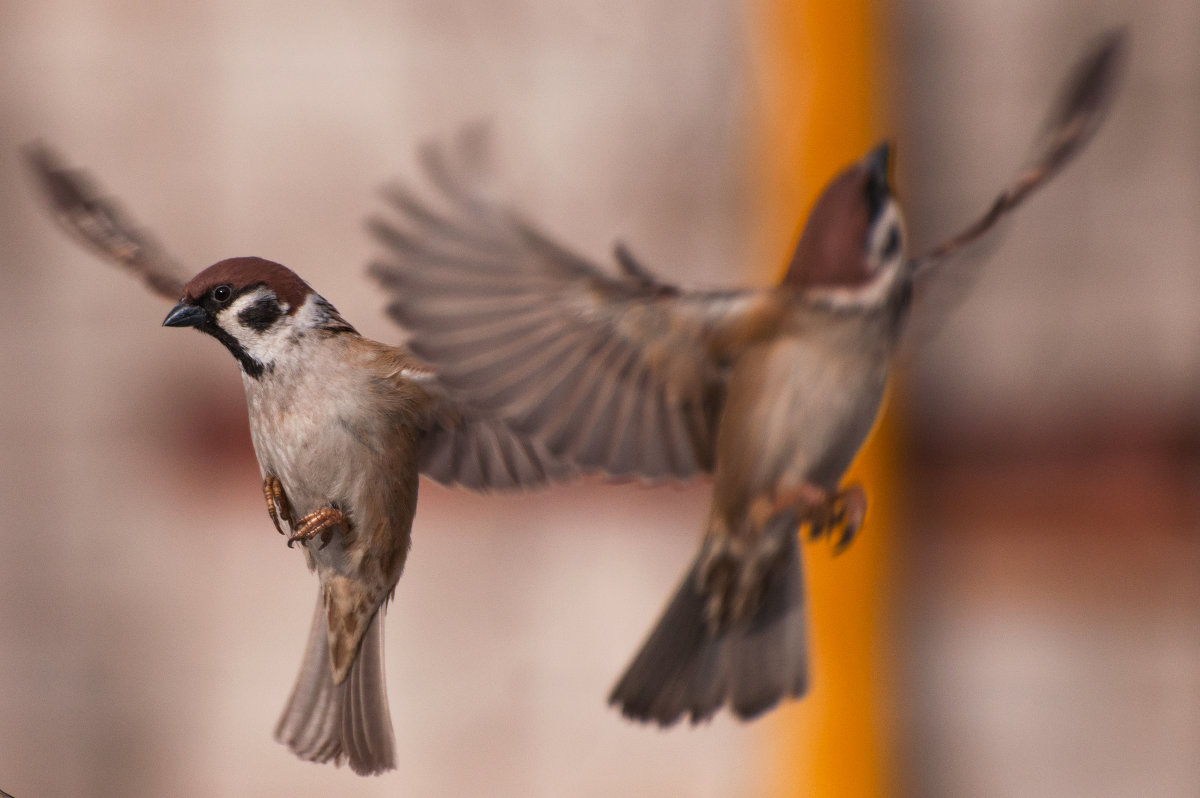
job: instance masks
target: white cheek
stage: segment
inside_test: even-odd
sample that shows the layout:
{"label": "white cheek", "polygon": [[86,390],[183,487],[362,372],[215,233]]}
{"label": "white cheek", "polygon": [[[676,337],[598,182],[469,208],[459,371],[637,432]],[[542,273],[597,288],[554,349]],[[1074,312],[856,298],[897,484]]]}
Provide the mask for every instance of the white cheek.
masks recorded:
{"label": "white cheek", "polygon": [[[247,293],[243,294],[235,299],[221,314],[222,319],[235,319],[242,312],[259,300],[270,296],[269,292],[260,289]],[[235,320],[230,326],[237,326]],[[223,323],[222,326],[228,326]]]}
{"label": "white cheek", "polygon": [[877,274],[867,286],[852,287],[824,287],[811,289],[808,295],[813,302],[837,310],[853,311],[881,306],[890,294],[899,270],[895,265],[891,265],[890,269],[886,269]]}
{"label": "white cheek", "polygon": [[906,237],[904,222],[897,203],[893,200],[889,200],[872,227],[871,239],[868,244],[868,251],[872,253],[883,253],[886,248],[888,239],[894,229],[899,238],[897,247],[886,259],[878,260],[870,265],[875,273],[882,273],[890,270],[896,264],[905,261]]}
{"label": "white cheek", "polygon": [[218,316],[218,324],[235,339],[250,356],[262,363],[279,365],[296,356],[295,336],[297,332],[321,326],[321,310],[313,295],[309,295],[293,315],[288,315],[289,306],[285,303],[280,303],[282,314],[270,327],[262,331],[243,325],[238,318],[241,313],[264,298],[274,299],[274,295],[264,288],[239,297]]}
{"label": "white cheek", "polygon": [[218,325],[232,336],[250,356],[264,364],[275,362],[280,354],[287,337],[287,316],[283,315],[269,328],[263,331],[256,330],[241,323],[238,316],[257,302],[267,298],[273,299],[274,295],[268,291],[261,289],[242,295],[236,299],[217,316]]}

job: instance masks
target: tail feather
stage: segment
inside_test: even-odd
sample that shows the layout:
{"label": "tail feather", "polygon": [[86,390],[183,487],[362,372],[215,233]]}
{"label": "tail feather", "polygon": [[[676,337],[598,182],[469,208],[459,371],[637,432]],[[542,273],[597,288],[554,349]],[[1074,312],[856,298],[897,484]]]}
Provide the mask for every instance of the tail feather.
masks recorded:
{"label": "tail feather", "polygon": [[337,765],[347,762],[353,771],[362,775],[373,775],[395,768],[394,742],[386,693],[381,612],[377,612],[364,635],[357,657],[346,679],[339,685],[334,685],[328,643],[326,614],[323,602],[318,600],[304,662],[286,707],[276,727],[275,737],[302,759],[318,763],[333,762]]}
{"label": "tail feather", "polygon": [[711,633],[705,616],[706,598],[696,590],[696,575],[701,558],[697,557],[649,637],[610,694],[609,703],[617,705],[626,717],[669,726],[685,715],[694,723],[707,720],[728,702],[736,716],[746,720],[767,710],[786,697],[799,697],[807,691],[807,635],[801,566],[796,533],[789,529],[778,566],[768,575],[760,606],[748,621]]}
{"label": "tail feather", "polygon": [[[347,680],[348,710],[342,716],[343,738],[352,741],[349,749],[363,752],[358,761],[375,762],[378,770],[394,769],[394,743],[387,696],[383,654],[382,614],[378,612],[371,623],[379,632],[372,635],[370,628],[360,650],[356,663]],[[351,766],[361,773],[355,765],[355,757],[351,755]]]}
{"label": "tail feather", "polygon": [[791,552],[771,576],[762,604],[735,645],[730,650],[732,672],[739,675],[731,684],[730,703],[735,714],[742,718],[754,717],[771,708],[783,697],[804,695],[808,687],[806,616],[804,604],[801,565],[797,552]]}

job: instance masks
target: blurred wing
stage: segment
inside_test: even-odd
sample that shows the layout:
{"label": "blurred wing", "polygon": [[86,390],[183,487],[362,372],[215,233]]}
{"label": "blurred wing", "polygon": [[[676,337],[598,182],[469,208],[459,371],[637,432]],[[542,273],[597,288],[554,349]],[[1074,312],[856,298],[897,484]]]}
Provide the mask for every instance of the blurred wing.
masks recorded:
{"label": "blurred wing", "polygon": [[959,233],[910,263],[911,272],[919,278],[988,232],[1008,213],[1053,176],[1085,146],[1099,127],[1109,107],[1125,62],[1128,45],[1128,31],[1122,28],[1107,33],[1074,70],[1044,127],[1030,165],[998,195],[987,212]]}
{"label": "blurred wing", "polygon": [[87,176],[82,171],[67,169],[50,149],[39,143],[25,148],[24,156],[57,223],[66,233],[100,256],[133,272],[156,294],[173,302],[182,297],[184,281],[177,277],[178,266],[161,248],[151,235],[137,227],[124,217],[114,200],[98,196]]}
{"label": "blurred wing", "polygon": [[465,411],[461,402],[452,401],[445,389],[431,375],[424,386],[434,402],[430,416],[431,426],[425,431],[419,456],[420,473],[447,487],[459,486],[478,492],[496,492],[533,488],[571,479],[579,474],[574,467],[551,454],[543,445],[519,434],[501,420]]}
{"label": "blurred wing", "polygon": [[[445,212],[431,208],[401,186],[391,189],[386,196],[403,221],[398,225],[375,218],[369,223],[374,235],[388,247],[391,257],[371,270],[394,297],[388,312],[411,333],[410,345],[416,355],[432,365],[445,383],[477,408],[503,417],[515,431],[540,441],[550,452],[587,470],[598,470],[615,477],[686,478],[712,468],[716,419],[724,400],[727,358],[778,318],[773,292],[686,293],[658,281],[621,246],[617,252],[618,274],[610,275],[544,235],[509,210],[489,200],[439,150],[428,146],[422,153],[424,167],[449,206]],[[469,142],[457,161],[478,163],[477,142]]]}
{"label": "blurred wing", "polygon": [[424,438],[420,455],[420,473],[447,487],[460,486],[476,492],[498,492],[536,488],[574,478],[579,473],[573,467],[550,454],[544,447],[516,433],[499,420],[469,419],[450,425],[433,427]]}

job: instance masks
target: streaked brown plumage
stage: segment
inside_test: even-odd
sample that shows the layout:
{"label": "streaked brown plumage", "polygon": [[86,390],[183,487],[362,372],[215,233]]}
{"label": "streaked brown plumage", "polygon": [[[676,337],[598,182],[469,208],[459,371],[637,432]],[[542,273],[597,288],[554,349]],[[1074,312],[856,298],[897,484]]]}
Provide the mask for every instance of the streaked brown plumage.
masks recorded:
{"label": "streaked brown plumage", "polygon": [[[979,237],[1080,150],[1099,124],[1118,74],[1126,36],[1116,31],[1083,60],[1051,118],[1035,160],[976,223],[920,259],[906,257],[901,212],[888,186],[888,147],[884,144],[834,178],[816,204],[781,284],[764,290],[688,292],[659,281],[623,247],[616,251],[617,274],[608,273],[540,232],[515,213],[486,199],[439,149],[424,151],[425,168],[447,201],[446,212],[433,211],[401,186],[388,195],[403,223],[375,219],[371,228],[391,252],[372,272],[395,295],[388,311],[413,334],[409,345],[454,389],[580,468],[620,478],[684,478],[711,471],[714,479],[712,505],[699,552],[646,642],[609,697],[627,716],[669,725],[682,716],[702,721],[727,703],[739,717],[751,717],[807,688],[807,643],[796,529],[807,522],[813,535],[836,533],[839,546],[851,539],[866,507],[859,489],[838,490],[844,472],[875,423],[891,359],[917,278]],[[475,142],[465,141],[459,160],[478,162]]]}
{"label": "streaked brown plumage", "polygon": [[407,350],[362,338],[329,304],[288,268],[259,258],[235,258],[216,263],[185,284],[174,275],[174,261],[109,200],[98,196],[83,174],[64,168],[48,149],[36,146],[28,151],[29,160],[62,227],[90,248],[135,272],[156,294],[179,302],[164,321],[165,326],[192,326],[218,339],[236,358],[242,371],[254,446],[263,475],[269,514],[278,529],[303,546],[308,566],[319,574],[320,590],[304,661],[275,736],[305,761],[346,763],[359,774],[376,774],[395,767],[395,752],[385,684],[382,611],[403,570],[408,551],[420,472],[441,483],[485,491],[532,487],[574,476],[575,470],[497,420],[459,403],[432,371],[418,362]]}
{"label": "streaked brown plumage", "polygon": [[[843,470],[874,422],[895,337],[905,318],[911,286],[986,232],[1079,151],[1097,128],[1113,92],[1127,37],[1113,32],[1083,61],[1051,118],[1033,162],[975,223],[922,257],[904,260],[902,224],[886,178],[888,151],[883,146],[836,178],[816,206],[781,286],[755,291],[693,292],[662,283],[623,247],[616,248],[617,275],[608,274],[474,192],[435,148],[425,149],[424,165],[452,205],[448,216],[432,210],[400,186],[388,196],[409,227],[374,221],[373,229],[395,255],[373,271],[396,294],[391,313],[416,333],[416,347],[437,373],[414,361],[407,351],[363,340],[325,302],[320,354],[292,370],[302,393],[320,397],[325,423],[270,420],[287,397],[251,385],[280,372],[237,341],[222,340],[243,367],[255,433],[272,520],[299,541],[323,581],[307,657],[277,735],[304,759],[348,760],[361,773],[391,767],[391,734],[383,691],[382,634],[378,611],[403,567],[415,494],[413,467],[439,481],[479,489],[532,485],[572,475],[559,456],[587,470],[653,479],[715,474],[712,511],[700,552],[653,632],[610,696],[628,716],[670,724],[683,715],[705,719],[726,703],[745,718],[807,688],[803,595],[795,527],[806,520],[816,534],[840,527],[839,545],[849,542],[865,508],[859,490],[837,491]],[[160,246],[44,147],[30,147],[27,158],[62,228],[105,258],[129,268],[165,299],[178,300],[183,284]],[[401,479],[374,482],[359,501],[343,507],[329,461],[316,464],[329,485],[287,472],[297,453],[282,443],[297,428],[328,429],[352,451],[381,435],[388,449],[366,457]],[[362,385],[363,372],[374,375],[370,391],[398,426],[380,430],[373,415],[347,424],[326,405],[329,386]],[[282,266],[244,261],[215,267],[243,276],[266,267],[280,297],[306,295]],[[335,566],[346,551],[371,552],[358,584]],[[392,490],[395,507],[379,514],[380,491]],[[188,287],[194,303],[210,281],[210,273]],[[329,596],[339,618],[331,630],[325,602]],[[250,327],[271,315],[249,315]]]}
{"label": "streaked brown plumage", "polygon": [[305,662],[275,734],[305,760],[347,762],[357,773],[370,774],[396,767],[384,678],[381,611],[403,571],[409,547],[420,471],[444,482],[485,490],[534,486],[572,473],[492,419],[465,413],[451,401],[435,376],[404,350],[362,338],[329,304],[288,268],[259,258],[235,258],[216,263],[191,280],[164,325],[195,327],[222,342],[241,364],[254,447],[259,461],[272,520],[294,542],[302,542],[308,566],[319,575],[320,590]]}

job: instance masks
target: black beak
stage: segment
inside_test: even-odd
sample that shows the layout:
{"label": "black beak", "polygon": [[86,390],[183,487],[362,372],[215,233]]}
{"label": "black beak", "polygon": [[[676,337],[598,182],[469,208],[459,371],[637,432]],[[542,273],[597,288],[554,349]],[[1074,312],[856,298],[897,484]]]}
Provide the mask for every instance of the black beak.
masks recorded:
{"label": "black beak", "polygon": [[206,312],[200,307],[181,301],[167,315],[162,324],[168,327],[181,327],[196,326],[202,323],[206,317]]}
{"label": "black beak", "polygon": [[863,161],[867,171],[866,188],[869,216],[873,221],[882,210],[891,193],[888,178],[891,145],[888,141],[884,141],[871,150]]}

